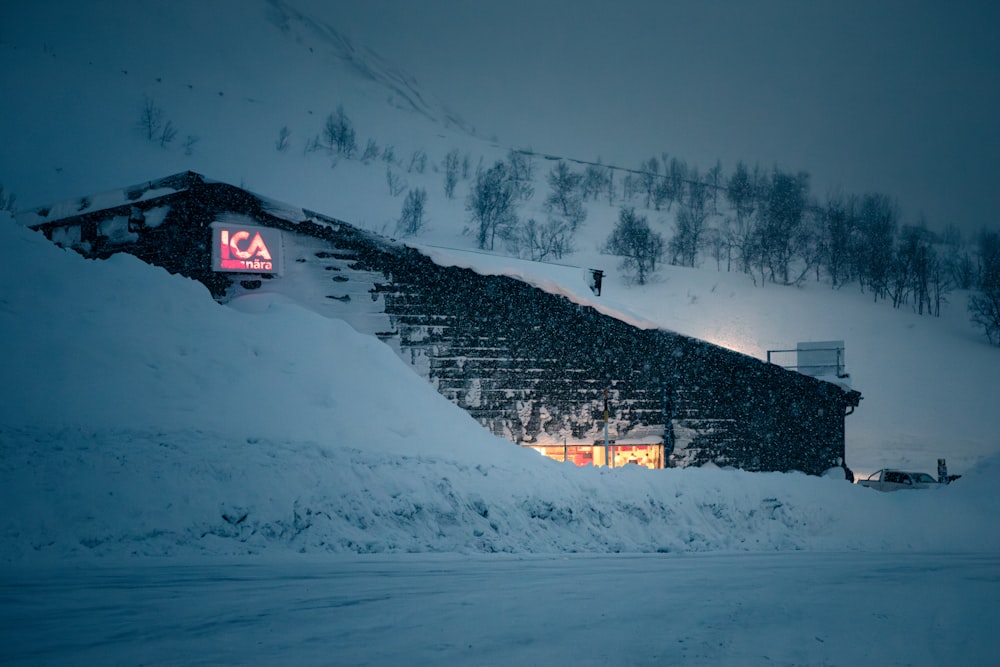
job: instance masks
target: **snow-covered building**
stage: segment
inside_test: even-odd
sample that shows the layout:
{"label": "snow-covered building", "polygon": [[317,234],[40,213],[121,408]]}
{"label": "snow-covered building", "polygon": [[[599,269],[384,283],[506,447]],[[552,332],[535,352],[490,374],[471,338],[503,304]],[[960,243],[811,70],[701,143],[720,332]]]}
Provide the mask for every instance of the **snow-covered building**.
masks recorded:
{"label": "snow-covered building", "polygon": [[860,393],[841,384],[798,373],[706,342],[661,329],[644,329],[515,278],[437,264],[419,250],[314,212],[271,201],[240,188],[186,172],[155,181],[18,214],[18,221],[44,233],[51,241],[97,259],[124,252],[203,283],[220,303],[252,298],[263,292],[279,292],[329,317],[339,318],[389,344],[439,391],[496,434],[555,458],[596,465],[633,463],[654,467],[718,464],[752,470],[799,470],[816,474],[845,462],[845,419],[861,401]]}

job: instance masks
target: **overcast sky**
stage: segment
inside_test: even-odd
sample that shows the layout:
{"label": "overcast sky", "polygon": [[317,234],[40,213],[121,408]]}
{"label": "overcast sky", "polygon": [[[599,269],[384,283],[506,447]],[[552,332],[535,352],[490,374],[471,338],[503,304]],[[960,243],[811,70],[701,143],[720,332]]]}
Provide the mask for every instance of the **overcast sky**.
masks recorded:
{"label": "overcast sky", "polygon": [[706,170],[720,159],[727,174],[738,160],[812,174],[814,194],[823,199],[835,188],[847,193],[880,192],[896,197],[907,223],[924,214],[933,229],[952,221],[965,228],[996,227],[994,193],[999,182],[1000,112],[1000,3],[989,1],[929,2],[925,0],[750,1],[566,0],[371,0],[361,1],[291,0],[414,75],[419,83],[484,134],[511,146],[632,166],[665,152]]}

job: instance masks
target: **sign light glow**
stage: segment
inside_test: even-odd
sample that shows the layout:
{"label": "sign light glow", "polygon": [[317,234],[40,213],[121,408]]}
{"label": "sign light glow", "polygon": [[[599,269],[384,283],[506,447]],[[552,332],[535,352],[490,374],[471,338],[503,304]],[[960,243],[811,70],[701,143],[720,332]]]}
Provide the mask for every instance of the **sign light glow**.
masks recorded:
{"label": "sign light glow", "polygon": [[218,223],[213,223],[213,270],[221,272],[262,273],[281,273],[281,232],[275,229]]}

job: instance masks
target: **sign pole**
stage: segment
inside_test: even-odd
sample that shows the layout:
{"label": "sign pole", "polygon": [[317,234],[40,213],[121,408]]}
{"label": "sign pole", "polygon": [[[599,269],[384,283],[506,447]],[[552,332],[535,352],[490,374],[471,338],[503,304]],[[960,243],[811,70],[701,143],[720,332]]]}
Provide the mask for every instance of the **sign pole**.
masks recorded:
{"label": "sign pole", "polygon": [[613,462],[609,456],[609,448],[608,425],[609,417],[608,402],[609,392],[607,388],[605,388],[604,393],[604,445],[606,466],[610,468],[613,467]]}

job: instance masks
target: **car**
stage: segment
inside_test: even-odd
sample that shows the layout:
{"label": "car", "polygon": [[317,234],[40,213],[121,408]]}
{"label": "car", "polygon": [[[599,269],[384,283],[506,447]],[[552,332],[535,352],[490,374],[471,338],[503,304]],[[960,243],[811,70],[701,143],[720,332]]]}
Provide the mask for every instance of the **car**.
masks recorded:
{"label": "car", "polygon": [[890,492],[899,490],[937,488],[944,485],[928,473],[904,471],[895,469],[882,469],[873,473],[866,479],[862,479],[858,481],[860,485],[880,491]]}

